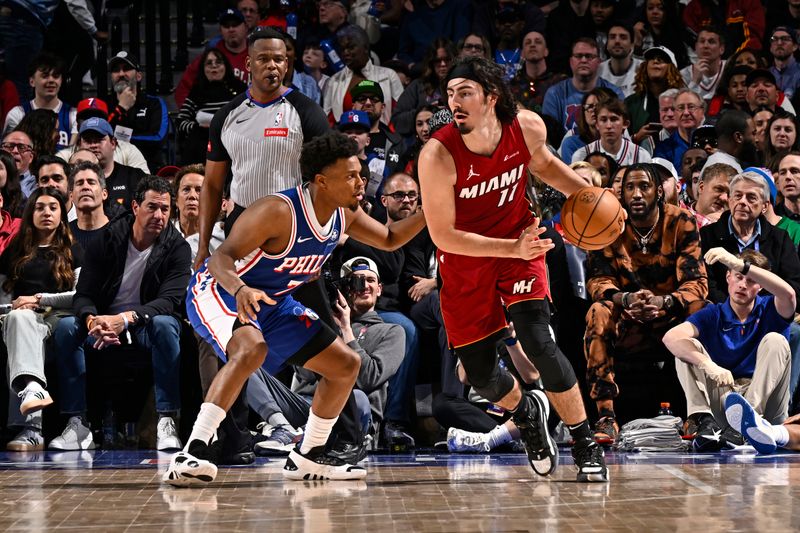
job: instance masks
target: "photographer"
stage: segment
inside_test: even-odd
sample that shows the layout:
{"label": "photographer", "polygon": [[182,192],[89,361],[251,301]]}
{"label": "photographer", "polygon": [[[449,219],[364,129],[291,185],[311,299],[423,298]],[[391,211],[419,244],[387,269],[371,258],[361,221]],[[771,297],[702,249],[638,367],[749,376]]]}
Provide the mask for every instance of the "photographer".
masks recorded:
{"label": "photographer", "polygon": [[[356,398],[359,408],[362,425],[367,430],[367,419],[371,410],[371,426],[370,433],[374,434],[382,421],[387,392],[387,383],[398,369],[404,354],[404,331],[399,325],[384,323],[374,308],[382,290],[377,267],[373,260],[363,257],[355,257],[341,266],[341,291],[333,301],[333,319],[340,328],[342,338],[361,358],[361,365],[355,388]],[[256,452],[264,453],[290,450],[299,433],[295,428],[307,419],[310,402],[318,381],[317,376],[308,370],[297,368],[291,391],[261,369],[249,379],[247,390],[247,400],[251,407],[268,423],[265,432],[268,436],[268,440],[256,444]],[[369,403],[369,409],[364,403],[367,398]]]}

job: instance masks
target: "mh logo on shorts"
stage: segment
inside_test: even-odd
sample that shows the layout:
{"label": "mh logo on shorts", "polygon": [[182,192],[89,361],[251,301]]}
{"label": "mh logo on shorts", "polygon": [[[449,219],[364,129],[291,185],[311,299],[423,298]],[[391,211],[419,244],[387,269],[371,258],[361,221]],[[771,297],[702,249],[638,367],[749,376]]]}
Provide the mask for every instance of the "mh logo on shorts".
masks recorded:
{"label": "mh logo on shorts", "polygon": [[512,294],[519,294],[530,293],[532,289],[533,285],[537,278],[533,277],[528,280],[523,280],[519,281],[514,284]]}
{"label": "mh logo on shorts", "polygon": [[319,316],[311,309],[300,306],[295,306],[292,311],[295,316],[297,316],[300,321],[303,322],[306,328],[311,328],[313,321],[319,320]]}

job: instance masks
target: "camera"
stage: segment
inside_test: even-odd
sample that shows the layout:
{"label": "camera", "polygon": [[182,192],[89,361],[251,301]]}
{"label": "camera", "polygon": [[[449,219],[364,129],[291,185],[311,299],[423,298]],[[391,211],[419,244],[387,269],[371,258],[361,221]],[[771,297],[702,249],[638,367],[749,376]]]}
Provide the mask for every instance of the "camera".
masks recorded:
{"label": "camera", "polygon": [[323,272],[323,279],[329,301],[332,307],[338,299],[338,291],[346,296],[350,293],[364,290],[366,287],[366,282],[364,278],[360,276],[355,276],[351,275],[335,280],[331,271],[326,268]]}

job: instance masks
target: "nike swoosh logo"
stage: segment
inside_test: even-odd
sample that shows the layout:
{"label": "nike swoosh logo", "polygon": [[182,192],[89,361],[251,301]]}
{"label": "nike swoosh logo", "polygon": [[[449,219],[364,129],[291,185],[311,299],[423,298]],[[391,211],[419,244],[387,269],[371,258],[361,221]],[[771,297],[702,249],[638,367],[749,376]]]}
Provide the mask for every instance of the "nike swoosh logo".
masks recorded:
{"label": "nike swoosh logo", "polygon": [[245,117],[247,118],[240,119],[235,121],[235,124],[239,124],[244,122],[250,119],[252,117]]}
{"label": "nike swoosh logo", "polygon": [[300,237],[297,239],[297,243],[302,243],[313,239],[313,237],[308,237],[304,238]]}

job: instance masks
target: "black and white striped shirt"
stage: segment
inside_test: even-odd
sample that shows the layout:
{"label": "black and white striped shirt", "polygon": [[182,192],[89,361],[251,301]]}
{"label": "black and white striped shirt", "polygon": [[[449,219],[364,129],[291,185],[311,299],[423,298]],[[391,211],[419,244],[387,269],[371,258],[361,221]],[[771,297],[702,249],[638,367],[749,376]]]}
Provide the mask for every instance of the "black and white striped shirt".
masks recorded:
{"label": "black and white striped shirt", "polygon": [[253,99],[249,90],[235,98],[216,113],[211,123],[207,159],[213,161],[230,161],[232,176],[230,198],[238,205],[246,207],[266,195],[298,186],[302,182],[299,161],[303,143],[329,130],[329,125],[321,107],[295,89],[289,89],[279,97],[269,102],[263,103]]}

